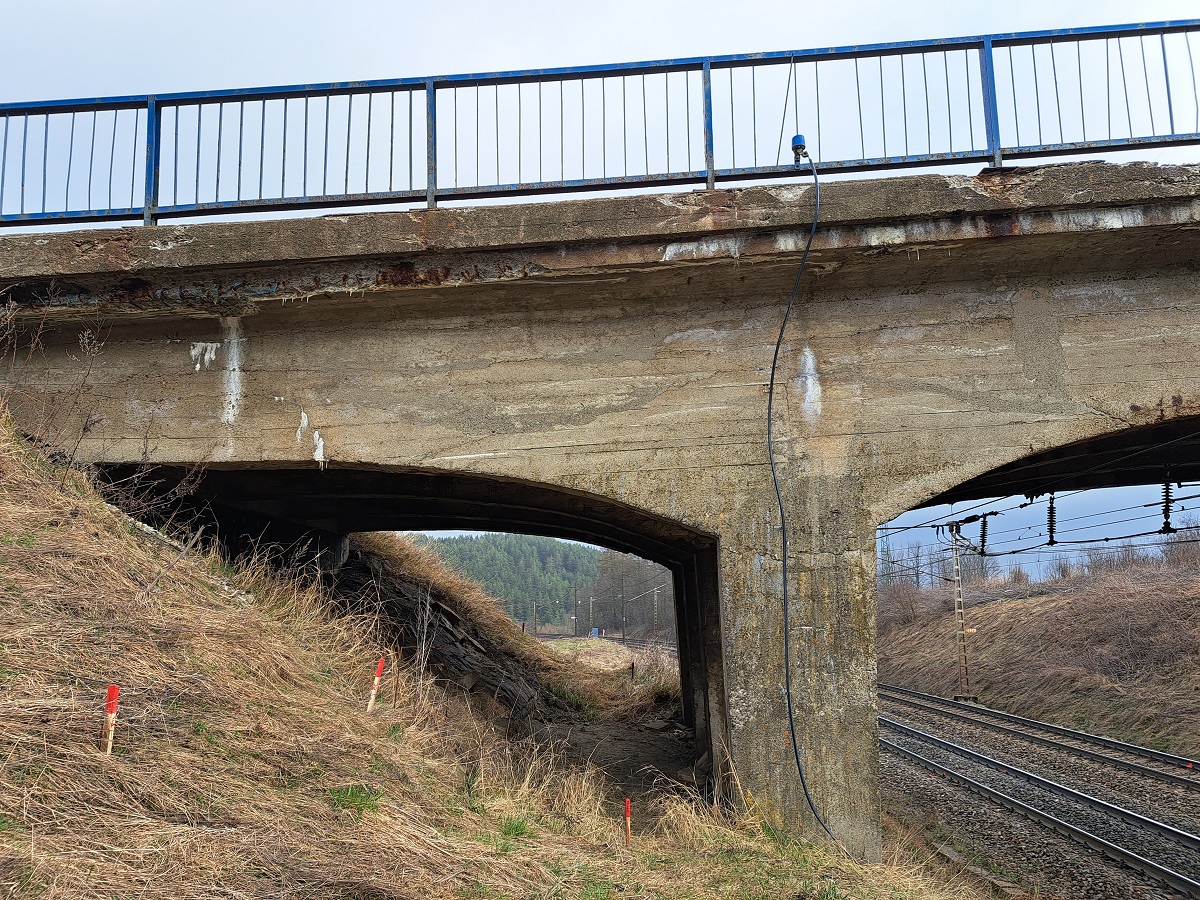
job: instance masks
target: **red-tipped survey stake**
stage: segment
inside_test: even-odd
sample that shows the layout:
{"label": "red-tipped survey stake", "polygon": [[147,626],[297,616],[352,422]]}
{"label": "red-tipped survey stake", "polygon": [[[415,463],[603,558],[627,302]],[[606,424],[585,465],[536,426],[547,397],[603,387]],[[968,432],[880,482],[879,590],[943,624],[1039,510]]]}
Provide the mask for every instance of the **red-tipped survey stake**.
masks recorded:
{"label": "red-tipped survey stake", "polygon": [[631,847],[631,803],[630,798],[625,798],[625,845],[627,849]]}
{"label": "red-tipped survey stake", "polygon": [[113,744],[116,718],[118,708],[119,686],[111,683],[107,689],[105,709],[104,748],[106,755],[111,755]]}
{"label": "red-tipped survey stake", "polygon": [[372,712],[376,701],[377,695],[385,665],[385,658],[381,657],[378,662],[367,708],[368,713]]}

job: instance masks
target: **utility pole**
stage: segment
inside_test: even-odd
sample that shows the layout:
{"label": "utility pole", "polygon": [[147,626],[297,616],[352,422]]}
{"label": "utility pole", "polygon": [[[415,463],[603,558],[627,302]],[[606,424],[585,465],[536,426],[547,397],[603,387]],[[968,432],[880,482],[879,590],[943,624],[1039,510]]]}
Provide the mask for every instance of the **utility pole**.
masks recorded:
{"label": "utility pole", "polygon": [[574,637],[578,637],[579,612],[578,585],[574,585],[573,627]]}
{"label": "utility pole", "polygon": [[957,701],[978,702],[978,698],[971,693],[970,686],[966,638],[968,634],[974,633],[975,629],[966,629],[962,585],[960,555],[960,535],[956,525],[951,531],[953,554],[953,570],[955,594],[954,604],[957,629],[957,639],[959,654],[959,693],[953,698]]}
{"label": "utility pole", "polygon": [[594,630],[593,619],[595,598],[594,597],[589,597],[589,606],[588,629],[588,635],[591,636]]}
{"label": "utility pole", "polygon": [[626,644],[626,604],[624,586],[624,579],[622,575],[620,582],[621,615],[622,623],[622,643]]}
{"label": "utility pole", "polygon": [[653,625],[654,631],[654,637],[657,642],[659,636],[659,609],[658,605],[659,591],[659,587],[656,586],[653,590],[654,614],[654,621]]}

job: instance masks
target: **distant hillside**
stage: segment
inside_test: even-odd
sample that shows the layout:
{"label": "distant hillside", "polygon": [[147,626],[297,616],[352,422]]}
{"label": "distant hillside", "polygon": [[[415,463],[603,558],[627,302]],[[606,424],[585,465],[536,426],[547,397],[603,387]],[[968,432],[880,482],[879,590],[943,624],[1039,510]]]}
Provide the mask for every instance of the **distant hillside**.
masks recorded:
{"label": "distant hillside", "polygon": [[583,587],[594,582],[599,574],[599,561],[602,551],[594,547],[544,537],[498,533],[426,539],[425,544],[435,550],[447,564],[482,587],[487,594],[500,600],[503,608],[514,620],[532,622],[535,618],[538,623],[563,624],[573,612],[575,586]]}

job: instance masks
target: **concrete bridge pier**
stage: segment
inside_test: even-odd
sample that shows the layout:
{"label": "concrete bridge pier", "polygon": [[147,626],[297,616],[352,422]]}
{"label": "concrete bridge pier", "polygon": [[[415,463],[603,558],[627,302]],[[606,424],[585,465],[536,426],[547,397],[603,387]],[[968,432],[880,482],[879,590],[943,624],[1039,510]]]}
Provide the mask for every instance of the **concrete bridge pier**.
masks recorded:
{"label": "concrete bridge pier", "polygon": [[826,838],[813,813],[814,807],[835,838],[859,859],[878,860],[880,851],[875,665],[874,527],[865,520],[857,479],[807,475],[787,459],[785,447],[782,471],[788,534],[788,655],[791,667],[791,698],[796,740],[812,807],[799,777],[788,720],[785,668],[781,551],[776,498],[769,480],[754,505],[756,523],[742,506],[742,523],[721,536],[730,747],[739,785],[753,808],[774,826],[815,839]]}

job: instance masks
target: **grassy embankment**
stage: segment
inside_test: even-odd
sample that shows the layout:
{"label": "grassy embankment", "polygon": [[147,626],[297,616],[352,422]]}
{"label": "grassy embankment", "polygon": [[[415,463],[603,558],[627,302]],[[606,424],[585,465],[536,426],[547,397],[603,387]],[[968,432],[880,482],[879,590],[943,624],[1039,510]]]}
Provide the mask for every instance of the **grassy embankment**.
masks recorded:
{"label": "grassy embankment", "polygon": [[[1004,710],[1195,757],[1200,756],[1200,555],[1197,544],[1178,544],[1165,560],[1133,556],[1132,564],[1120,568],[1109,564],[1048,582],[1019,585],[986,584],[967,591],[975,596],[1002,595],[1006,598],[967,607],[967,625],[978,630],[968,638],[972,690],[983,703]],[[955,622],[942,592],[923,591],[915,597],[910,590],[882,592],[879,645],[879,681],[949,696],[958,691],[958,663]]]}
{"label": "grassy embankment", "polygon": [[[333,617],[318,587],[276,579],[261,568],[229,570],[214,556],[182,552],[151,538],[106,508],[81,474],[53,466],[15,441],[6,425],[0,428],[0,896],[43,897],[590,898],[971,897],[971,889],[939,883],[893,841],[890,866],[861,866],[764,828],[751,813],[727,814],[686,793],[665,793],[644,813],[632,853],[622,846],[618,802],[595,769],[567,765],[545,747],[506,741],[463,700],[408,664],[389,670],[376,713],[367,716],[365,702],[376,658],[391,653],[370,617]],[[557,682],[573,677],[568,662],[554,662],[467,586],[464,604],[516,654]],[[122,685],[114,753],[107,757],[97,748],[106,686]],[[376,547],[420,578],[454,580],[414,547]],[[598,711],[611,707],[618,692],[591,678],[577,681]]]}

